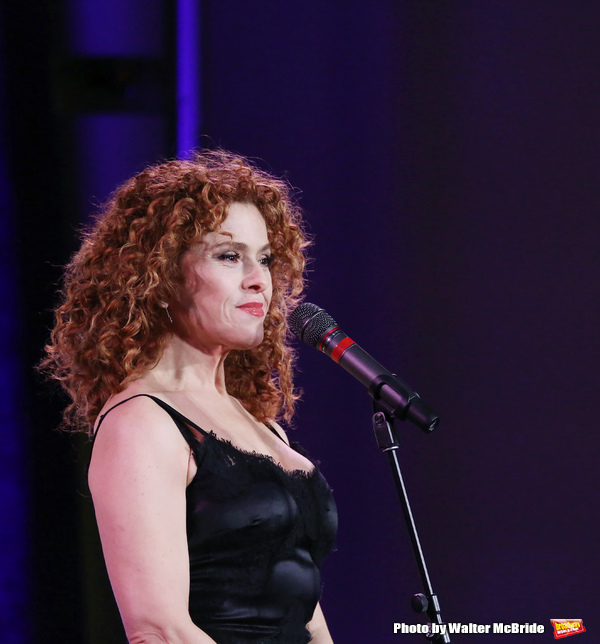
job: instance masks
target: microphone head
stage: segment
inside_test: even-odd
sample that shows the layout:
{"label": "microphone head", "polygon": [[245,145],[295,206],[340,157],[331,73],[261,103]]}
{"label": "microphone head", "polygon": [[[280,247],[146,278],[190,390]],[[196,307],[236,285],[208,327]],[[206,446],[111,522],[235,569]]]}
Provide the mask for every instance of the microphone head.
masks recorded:
{"label": "microphone head", "polygon": [[304,302],[294,309],[289,318],[289,326],[293,333],[301,340],[307,344],[316,348],[327,331],[334,327],[338,326],[335,320],[325,311],[316,305],[308,302]]}

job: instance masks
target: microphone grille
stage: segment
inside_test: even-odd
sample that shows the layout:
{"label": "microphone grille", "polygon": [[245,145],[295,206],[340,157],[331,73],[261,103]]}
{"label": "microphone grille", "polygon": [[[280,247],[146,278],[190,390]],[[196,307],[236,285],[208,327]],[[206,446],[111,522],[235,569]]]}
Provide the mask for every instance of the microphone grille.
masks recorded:
{"label": "microphone grille", "polygon": [[316,305],[311,303],[306,302],[299,305],[291,314],[289,318],[289,326],[293,333],[300,339],[310,346],[317,347],[322,338],[328,330],[338,325],[334,319],[325,311]]}

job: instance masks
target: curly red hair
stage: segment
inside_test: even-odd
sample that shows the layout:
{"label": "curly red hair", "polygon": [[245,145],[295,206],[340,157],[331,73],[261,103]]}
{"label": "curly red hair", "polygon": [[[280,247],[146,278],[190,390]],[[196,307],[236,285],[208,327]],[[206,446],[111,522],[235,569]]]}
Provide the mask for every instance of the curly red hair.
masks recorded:
{"label": "curly red hair", "polygon": [[170,333],[168,319],[160,303],[172,299],[182,281],[180,266],[183,253],[206,234],[218,230],[233,202],[255,204],[265,220],[274,259],[272,265],[273,299],[265,320],[263,343],[248,351],[231,351],[225,362],[226,387],[260,422],[282,417],[290,420],[298,396],[293,387],[292,376],[294,353],[290,346],[286,321],[288,313],[298,304],[304,285],[305,249],[308,243],[302,228],[301,212],[292,199],[289,185],[265,172],[244,157],[223,151],[204,151],[190,160],[175,160],[149,167],[118,188],[83,238],[83,244],[66,268],[60,303],[56,310],[56,322],[40,369],[59,382],[73,400],[64,413],[65,426],[90,432],[98,413],[109,398],[158,363]]}

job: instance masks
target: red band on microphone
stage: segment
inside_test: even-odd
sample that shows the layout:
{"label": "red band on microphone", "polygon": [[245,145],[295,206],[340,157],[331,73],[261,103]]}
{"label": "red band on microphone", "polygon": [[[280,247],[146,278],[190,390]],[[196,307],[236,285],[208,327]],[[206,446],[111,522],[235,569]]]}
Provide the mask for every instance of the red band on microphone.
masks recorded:
{"label": "red band on microphone", "polygon": [[321,340],[317,348],[318,350],[322,351],[324,345],[326,341],[334,332],[339,330],[339,326],[335,326],[325,334]]}
{"label": "red band on microphone", "polygon": [[338,364],[341,357],[345,350],[356,343],[351,339],[351,338],[347,337],[342,340],[339,343],[332,352],[331,357]]}

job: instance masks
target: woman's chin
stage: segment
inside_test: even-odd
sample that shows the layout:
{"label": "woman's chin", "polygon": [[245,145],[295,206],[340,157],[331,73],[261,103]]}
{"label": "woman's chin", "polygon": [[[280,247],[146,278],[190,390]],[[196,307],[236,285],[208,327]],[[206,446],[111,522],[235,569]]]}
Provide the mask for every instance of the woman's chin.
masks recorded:
{"label": "woman's chin", "polygon": [[255,348],[259,346],[263,342],[264,338],[264,333],[261,333],[248,340],[244,345],[245,346],[240,346],[239,350],[250,350]]}
{"label": "woman's chin", "polygon": [[253,333],[243,334],[229,339],[227,345],[230,350],[244,351],[253,349],[259,346],[264,341],[264,333],[262,328]]}

